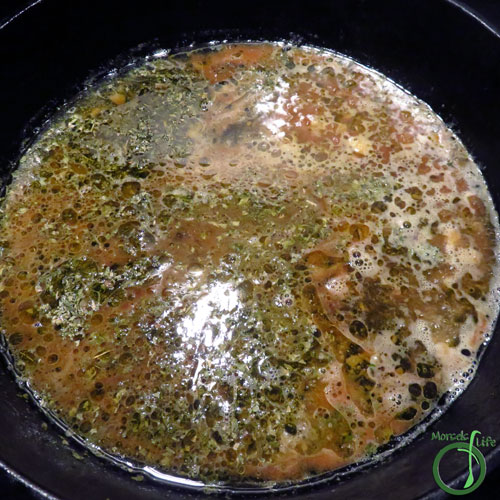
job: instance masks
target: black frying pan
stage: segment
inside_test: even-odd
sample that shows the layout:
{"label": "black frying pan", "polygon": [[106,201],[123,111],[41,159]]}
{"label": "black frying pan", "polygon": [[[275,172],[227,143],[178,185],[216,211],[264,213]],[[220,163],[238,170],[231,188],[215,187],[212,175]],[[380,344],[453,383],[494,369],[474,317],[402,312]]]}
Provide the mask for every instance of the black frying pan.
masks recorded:
{"label": "black frying pan", "polygon": [[[9,173],[25,143],[56,107],[78,91],[85,79],[109,68],[109,62],[120,65],[120,56],[143,55],[158,47],[166,48],[213,40],[286,39],[335,49],[381,71],[431,105],[454,129],[481,165],[498,209],[500,205],[500,36],[451,1],[441,0],[342,0],[274,2],[270,0],[239,1],[97,0],[77,1],[39,0],[34,6],[0,29],[0,57],[2,73],[0,80],[0,172],[8,183]],[[175,499],[202,498],[204,493],[186,491],[147,479],[139,483],[124,471],[91,454],[80,461],[74,453],[84,454],[83,448],[75,443],[64,444],[58,429],[50,423],[45,431],[42,425],[46,420],[35,406],[19,396],[20,391],[5,365],[0,365],[0,466],[39,494],[67,500]],[[500,376],[497,360],[500,356],[500,339],[494,339],[484,354],[477,375],[466,391],[439,420],[409,445],[398,450],[378,465],[334,475],[329,482],[296,491],[295,499],[368,498],[438,498],[446,496],[437,488],[432,475],[432,461],[443,444],[430,440],[431,432],[479,431],[500,440]],[[463,484],[466,464],[448,462],[447,484]],[[500,465],[500,446],[485,453],[490,476]],[[487,499],[486,490],[479,496]]]}

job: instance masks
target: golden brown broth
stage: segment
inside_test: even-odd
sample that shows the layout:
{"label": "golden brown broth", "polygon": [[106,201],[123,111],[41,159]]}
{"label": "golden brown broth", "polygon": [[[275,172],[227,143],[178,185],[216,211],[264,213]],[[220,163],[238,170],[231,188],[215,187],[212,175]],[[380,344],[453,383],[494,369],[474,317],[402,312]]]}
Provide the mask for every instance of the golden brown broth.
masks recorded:
{"label": "golden brown broth", "polygon": [[456,137],[429,108],[380,75],[347,59],[325,51],[268,44],[227,45],[151,60],[89,91],[55,120],[26,154],[3,203],[0,301],[2,305],[2,327],[20,370],[38,396],[75,431],[107,451],[167,470],[207,480],[254,478],[277,480],[295,479],[360,460],[431,413],[442,394],[462,388],[473,373],[475,355],[496,316],[495,285],[496,218],[479,170]]}

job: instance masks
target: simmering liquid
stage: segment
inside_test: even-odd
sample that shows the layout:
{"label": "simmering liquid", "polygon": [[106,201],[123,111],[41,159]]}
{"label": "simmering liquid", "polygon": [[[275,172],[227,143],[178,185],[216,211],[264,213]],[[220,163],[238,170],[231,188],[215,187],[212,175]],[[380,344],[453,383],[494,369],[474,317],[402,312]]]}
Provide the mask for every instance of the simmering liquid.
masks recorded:
{"label": "simmering liquid", "polygon": [[285,481],[337,468],[376,454],[378,447],[417,424],[434,409],[444,392],[459,392],[473,375],[477,350],[486,339],[497,313],[496,218],[481,172],[457,138],[427,106],[379,74],[329,51],[278,44],[222,45],[151,59],[86,91],[54,119],[24,156],[3,201],[0,234],[0,324],[21,374],[44,405],[53,411],[76,433],[110,453],[171,472],[208,481],[255,479]]}

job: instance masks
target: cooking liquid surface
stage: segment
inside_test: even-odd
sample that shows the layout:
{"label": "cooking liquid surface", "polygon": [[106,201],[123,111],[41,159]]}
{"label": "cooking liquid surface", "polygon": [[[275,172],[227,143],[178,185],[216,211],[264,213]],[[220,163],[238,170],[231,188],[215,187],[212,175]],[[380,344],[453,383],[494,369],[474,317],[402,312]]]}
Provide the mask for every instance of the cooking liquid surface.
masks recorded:
{"label": "cooking liquid surface", "polygon": [[445,391],[459,392],[473,375],[477,349],[485,341],[497,313],[496,218],[481,173],[459,141],[428,107],[380,75],[348,59],[325,51],[272,44],[221,45],[216,47],[152,59],[89,90],[55,120],[26,153],[3,202],[1,229],[1,325],[20,372],[43,403],[80,435],[109,452],[170,472],[207,481],[294,480],[361,460],[377,452],[377,447],[414,426],[433,410]]}

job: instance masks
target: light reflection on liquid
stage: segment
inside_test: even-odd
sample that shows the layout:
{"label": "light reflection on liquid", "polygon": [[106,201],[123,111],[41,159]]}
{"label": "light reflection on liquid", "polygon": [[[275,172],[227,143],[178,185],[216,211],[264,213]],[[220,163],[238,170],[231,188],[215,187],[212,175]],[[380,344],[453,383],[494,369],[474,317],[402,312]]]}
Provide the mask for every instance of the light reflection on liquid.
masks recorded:
{"label": "light reflection on liquid", "polygon": [[[224,349],[216,349],[224,344],[230,342],[232,337],[232,329],[228,327],[228,320],[233,317],[240,304],[238,292],[231,283],[219,282],[213,286],[192,305],[189,312],[176,327],[176,332],[187,342],[194,341],[196,353],[195,360],[195,369],[192,379],[193,386],[196,386],[202,369],[211,367],[205,366],[208,362],[212,367],[224,365],[226,357],[231,357]],[[205,356],[199,354],[204,352]]]}
{"label": "light reflection on liquid", "polygon": [[275,135],[279,138],[285,137],[285,132],[282,130],[286,123],[287,112],[285,106],[289,100],[286,95],[290,85],[281,79],[273,91],[263,97],[261,101],[256,103],[255,108],[257,112],[265,117],[262,122],[265,127],[274,135]]}
{"label": "light reflection on liquid", "polygon": [[207,347],[217,347],[231,338],[231,330],[227,329],[226,320],[230,318],[238,307],[239,302],[238,293],[230,283],[218,283],[209,290],[207,294],[202,296],[192,305],[190,314],[185,317],[177,326],[176,330],[185,340],[196,339],[198,343],[202,343]]}

